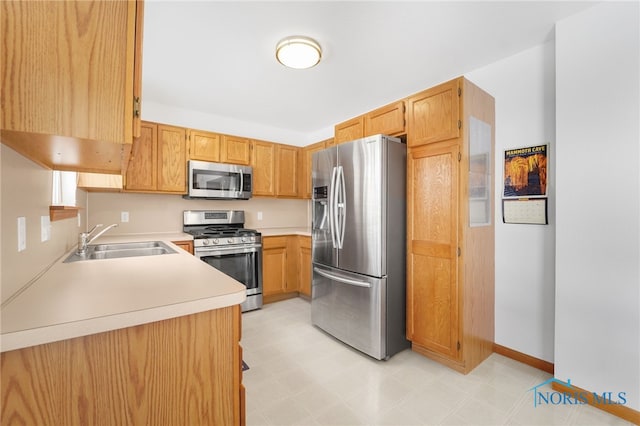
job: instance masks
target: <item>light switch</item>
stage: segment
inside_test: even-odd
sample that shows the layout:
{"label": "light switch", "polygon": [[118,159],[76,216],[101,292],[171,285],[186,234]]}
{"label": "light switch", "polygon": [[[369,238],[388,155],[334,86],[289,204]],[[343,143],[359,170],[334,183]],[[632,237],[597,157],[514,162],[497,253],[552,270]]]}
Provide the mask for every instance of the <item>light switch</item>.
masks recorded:
{"label": "light switch", "polygon": [[43,242],[47,241],[51,239],[51,229],[50,216],[46,215],[48,216],[41,216],[41,242]]}
{"label": "light switch", "polygon": [[26,250],[26,218],[24,217],[18,217],[17,220],[18,247],[19,252]]}
{"label": "light switch", "polygon": [[129,212],[125,211],[122,211],[121,214],[121,222],[129,222]]}

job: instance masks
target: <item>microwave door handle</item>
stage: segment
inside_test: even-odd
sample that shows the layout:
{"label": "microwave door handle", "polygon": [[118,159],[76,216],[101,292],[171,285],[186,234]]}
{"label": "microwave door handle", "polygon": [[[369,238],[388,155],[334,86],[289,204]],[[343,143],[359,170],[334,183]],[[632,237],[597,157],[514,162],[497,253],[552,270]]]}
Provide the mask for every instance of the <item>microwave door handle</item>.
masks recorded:
{"label": "microwave door handle", "polygon": [[244,175],[242,171],[240,169],[240,184],[239,191],[237,192],[242,193],[243,191],[244,186],[243,183],[243,177]]}

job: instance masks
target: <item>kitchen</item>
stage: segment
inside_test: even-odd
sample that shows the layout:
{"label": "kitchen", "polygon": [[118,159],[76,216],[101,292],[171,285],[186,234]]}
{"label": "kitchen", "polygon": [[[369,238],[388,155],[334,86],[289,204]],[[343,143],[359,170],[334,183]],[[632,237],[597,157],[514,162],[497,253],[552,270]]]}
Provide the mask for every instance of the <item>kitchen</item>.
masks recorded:
{"label": "kitchen", "polygon": [[[557,377],[588,389],[638,388],[637,349],[630,350],[635,359],[621,358],[617,355],[637,347],[637,289],[629,285],[636,273],[623,267],[616,285],[606,299],[595,295],[594,279],[600,275],[601,266],[614,261],[613,254],[599,253],[602,257],[589,268],[576,254],[591,255],[573,241],[576,232],[603,227],[593,223],[592,216],[573,216],[583,210],[602,212],[619,211],[627,215],[614,228],[616,235],[601,235],[602,242],[627,242],[629,257],[637,253],[637,239],[629,240],[634,233],[617,227],[637,227],[637,211],[624,207],[637,204],[636,190],[624,194],[624,202],[606,189],[620,180],[636,186],[637,178],[612,173],[611,178],[599,177],[597,194],[607,197],[605,203],[594,205],[585,197],[562,198],[560,188],[572,194],[576,187],[567,185],[575,179],[568,169],[574,169],[575,150],[569,141],[573,141],[571,123],[577,119],[568,110],[585,113],[587,94],[577,97],[568,84],[578,67],[593,69],[605,54],[612,55],[611,62],[620,62],[624,51],[603,48],[592,58],[575,58],[574,39],[567,36],[576,33],[591,50],[605,33],[614,38],[619,18],[615,5],[601,5],[559,23],[556,28],[556,39],[484,67],[476,66],[421,85],[420,90],[462,73],[496,98],[496,165],[502,149],[554,140],[552,158],[556,157],[557,206],[548,226],[536,228],[501,224],[500,215],[496,217],[496,343],[555,364]],[[75,244],[79,227],[69,219],[53,223],[52,239],[40,244],[40,216],[47,215],[50,201],[50,173],[2,145],[2,291],[4,300]],[[89,194],[79,191],[78,204],[88,208],[89,217],[83,217],[82,230],[87,224],[120,222],[122,211],[130,212],[130,222],[120,223],[119,232],[175,232],[181,229],[181,212],[186,209],[208,208],[209,204],[184,200],[180,196],[114,193]],[[256,124],[232,128],[229,120],[215,120],[220,126],[211,126],[203,115],[145,100],[143,95],[143,118],[158,122],[294,144],[296,135],[278,131],[258,133],[260,126]],[[247,211],[247,226],[252,228],[307,227],[309,223],[308,202],[304,200],[258,197],[246,202],[233,202],[233,206]],[[619,337],[600,338],[588,347],[574,333],[575,323],[592,324],[594,320],[584,314],[566,298],[570,295],[590,307],[597,299],[598,327],[615,329],[622,323],[627,324]],[[609,87],[609,81],[629,80],[633,87],[637,74],[622,66],[615,70],[605,69],[600,76],[585,75],[583,84]],[[604,148],[590,132],[602,136],[598,126],[579,121],[584,131],[580,132],[580,145],[601,153]],[[27,251],[16,253],[15,217],[27,216]],[[331,133],[335,124],[384,104],[380,101],[326,120]],[[624,141],[637,140],[622,132],[619,138],[606,137],[612,152],[630,152]],[[617,116],[607,117],[607,130],[638,132],[619,123]],[[597,373],[592,363],[605,358],[612,361],[606,372]],[[305,136],[304,145],[325,139],[332,135],[326,132]],[[590,284],[581,288],[573,282],[577,264],[584,270],[579,281]],[[630,43],[638,38],[622,35],[614,43]],[[632,89],[625,99],[632,106],[638,103]],[[627,169],[612,165],[601,165],[606,170],[622,172]],[[578,353],[582,357],[590,353],[579,366],[574,361]],[[398,93],[387,101],[402,97],[415,91]],[[624,161],[635,162],[638,156],[629,155]],[[540,269],[531,269],[531,263],[545,266]],[[631,305],[618,308],[621,299]],[[528,249],[521,246],[521,240],[529,241]],[[258,211],[263,213],[263,221],[258,221]],[[520,274],[526,266],[527,275]]]}

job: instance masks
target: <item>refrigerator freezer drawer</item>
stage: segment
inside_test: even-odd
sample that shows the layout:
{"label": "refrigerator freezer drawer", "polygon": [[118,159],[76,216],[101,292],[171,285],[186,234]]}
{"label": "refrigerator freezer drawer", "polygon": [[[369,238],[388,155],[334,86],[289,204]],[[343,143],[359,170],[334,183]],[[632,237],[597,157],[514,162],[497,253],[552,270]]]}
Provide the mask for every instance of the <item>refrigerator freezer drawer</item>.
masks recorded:
{"label": "refrigerator freezer drawer", "polygon": [[385,311],[386,301],[386,278],[374,278],[315,264],[313,268],[313,276],[311,314],[312,324],[318,327],[347,344],[377,359],[383,359],[387,357],[385,339],[386,315]]}

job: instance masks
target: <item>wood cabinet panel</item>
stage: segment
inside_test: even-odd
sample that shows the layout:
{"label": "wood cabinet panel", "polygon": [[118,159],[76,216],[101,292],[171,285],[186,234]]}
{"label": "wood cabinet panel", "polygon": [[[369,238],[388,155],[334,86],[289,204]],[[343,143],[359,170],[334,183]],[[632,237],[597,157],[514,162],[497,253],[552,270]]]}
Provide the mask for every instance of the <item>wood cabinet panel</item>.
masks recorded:
{"label": "wood cabinet panel", "polygon": [[[409,111],[416,115],[414,120],[425,125],[416,135],[412,133],[415,127],[408,126],[408,140],[415,143],[408,151],[407,174],[407,338],[411,340],[413,350],[447,365],[463,373],[468,373],[492,353],[494,337],[494,228],[493,221],[470,224],[471,205],[478,201],[469,199],[469,168],[471,152],[483,152],[491,158],[494,148],[495,107],[493,98],[461,77],[412,97],[420,107]],[[461,128],[457,137],[458,125],[450,132],[455,101],[449,103],[452,93],[460,94]],[[493,195],[490,190],[484,201],[493,206]],[[471,131],[471,125],[482,126],[483,132]],[[494,171],[491,164],[491,183],[487,186],[493,189]]]}
{"label": "wood cabinet panel", "polygon": [[251,163],[253,170],[253,195],[262,196],[275,196],[276,192],[275,187],[276,145],[269,142],[252,140],[252,159]]}
{"label": "wood cabinet panel", "polygon": [[263,295],[268,296],[280,294],[286,292],[287,282],[287,237],[263,237]]}
{"label": "wood cabinet panel", "polygon": [[172,241],[172,243],[193,255],[194,253],[194,244],[192,240],[185,240],[183,241]]}
{"label": "wood cabinet panel", "polygon": [[409,246],[408,281],[408,320],[407,335],[410,340],[425,347],[454,358],[458,358],[458,294],[457,290],[458,210],[458,161],[459,145],[455,143],[443,146],[428,146],[410,152],[408,163],[409,204],[408,219]]}
{"label": "wood cabinet panel", "polygon": [[238,425],[244,415],[241,411],[241,361],[239,357],[239,306],[229,307],[108,332],[2,353],[0,369],[3,400],[0,420],[2,424],[49,424],[53,425],[102,424],[228,424]]}
{"label": "wood cabinet panel", "polygon": [[251,147],[251,143],[250,139],[233,136],[223,135],[221,141],[220,161],[226,163],[245,165],[250,165],[251,157],[250,153]]}
{"label": "wood cabinet panel", "polygon": [[359,116],[339,124],[335,125],[334,130],[334,138],[335,144],[338,144],[362,138],[364,135],[364,116]]}
{"label": "wood cabinet panel", "polygon": [[141,135],[134,142],[130,159],[130,164],[127,170],[125,180],[125,189],[135,191],[154,191],[157,187],[157,166],[158,162],[157,151],[157,125],[153,123],[145,123],[141,124]]}
{"label": "wood cabinet panel", "polygon": [[368,113],[364,117],[364,136],[368,136],[377,134],[394,135],[399,135],[405,133],[405,105],[404,101],[399,101],[394,103],[377,109]]}
{"label": "wood cabinet panel", "polygon": [[456,79],[424,91],[410,97],[407,101],[407,133],[408,137],[407,144],[411,147],[460,137],[460,107],[461,79]]}
{"label": "wood cabinet panel", "polygon": [[[91,172],[121,173],[125,168],[134,135],[138,133],[139,120],[134,115],[134,99],[140,95],[142,19],[143,9],[142,2],[79,1],[47,2],[0,1],[0,13],[3,48],[0,62],[2,142],[36,162],[50,168]],[[31,143],[25,144],[25,137]]]}
{"label": "wood cabinet panel", "polygon": [[302,150],[302,163],[300,184],[301,198],[312,199],[312,157],[314,153],[324,149],[329,140],[325,140],[305,147]]}
{"label": "wood cabinet panel", "polygon": [[279,197],[298,197],[298,174],[299,162],[298,157],[300,148],[286,145],[278,145],[276,152],[276,195]]}
{"label": "wood cabinet panel", "polygon": [[220,143],[221,135],[214,133],[191,129],[188,130],[189,150],[188,159],[204,161],[217,162],[220,160]]}
{"label": "wood cabinet panel", "polygon": [[302,236],[298,236],[299,251],[298,252],[298,280],[299,286],[298,291],[305,296],[311,297],[312,268],[311,247],[311,237]]}
{"label": "wood cabinet panel", "polygon": [[186,130],[182,128],[164,125],[158,125],[158,191],[169,192],[186,193],[186,168],[187,164],[186,157]]}

